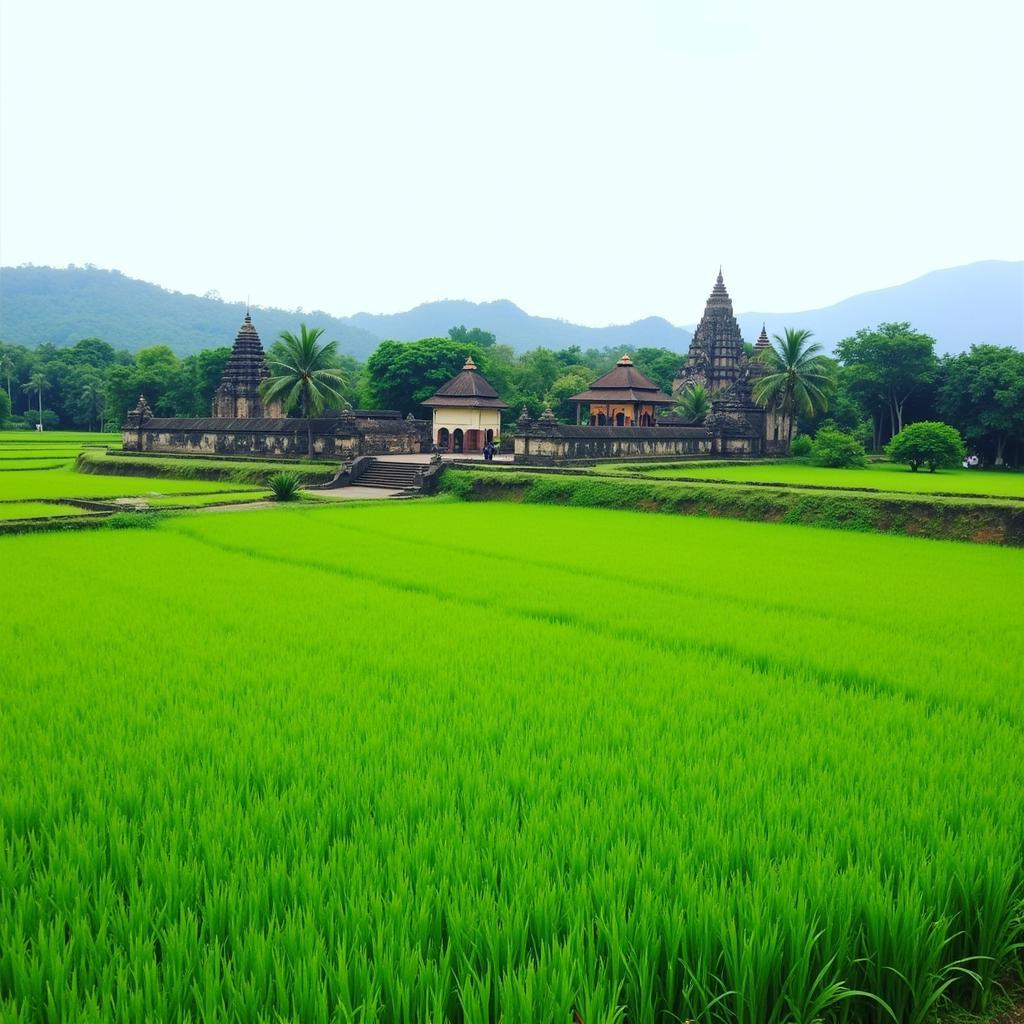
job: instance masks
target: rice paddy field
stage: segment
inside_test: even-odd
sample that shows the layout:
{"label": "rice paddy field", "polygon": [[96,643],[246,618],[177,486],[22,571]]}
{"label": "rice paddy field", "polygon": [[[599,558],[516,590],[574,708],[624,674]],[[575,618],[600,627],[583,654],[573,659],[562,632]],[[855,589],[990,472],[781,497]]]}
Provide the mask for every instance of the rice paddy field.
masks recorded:
{"label": "rice paddy field", "polygon": [[959,469],[911,472],[908,467],[885,462],[873,463],[862,469],[816,467],[793,459],[771,463],[744,463],[705,465],[689,465],[685,463],[639,464],[607,464],[600,467],[602,471],[627,472],[642,472],[646,477],[660,479],[684,479],[741,483],[758,483],[845,489],[849,488],[920,494],[947,494],[1019,498],[1024,501],[1024,472]]}
{"label": "rice paddy field", "polygon": [[7,600],[0,621],[0,1017],[20,1021],[570,1022],[701,1022],[705,1024],[926,1021],[955,1004],[980,1010],[1020,974],[1024,919],[1024,630],[1024,553],[1014,549],[763,524],[589,509],[440,500],[174,516],[150,529],[0,537]]}
{"label": "rice paddy field", "polygon": [[[155,507],[173,503],[202,504],[219,501],[222,493],[227,501],[242,493],[250,494],[262,490],[250,484],[188,479],[183,472],[180,478],[120,475],[96,475],[76,472],[75,461],[82,452],[101,452],[107,447],[120,448],[121,435],[80,432],[31,432],[5,431],[0,434],[0,519],[35,518],[43,514],[33,507],[37,502],[60,498],[77,498],[91,500],[115,499],[129,497],[150,498]],[[65,506],[70,514],[81,511]]]}

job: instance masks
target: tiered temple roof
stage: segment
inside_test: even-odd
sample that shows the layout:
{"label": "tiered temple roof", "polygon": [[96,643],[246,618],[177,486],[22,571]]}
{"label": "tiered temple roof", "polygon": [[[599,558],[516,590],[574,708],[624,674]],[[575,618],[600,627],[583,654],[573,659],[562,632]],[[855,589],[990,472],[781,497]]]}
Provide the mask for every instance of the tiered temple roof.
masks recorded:
{"label": "tiered temple roof", "polygon": [[434,395],[420,403],[427,407],[463,407],[507,409],[508,405],[501,400],[496,391],[478,370],[471,356],[466,359],[462,371],[438,388]]}
{"label": "tiered temple roof", "polygon": [[212,404],[212,416],[219,418],[257,418],[281,415],[279,403],[275,402],[269,407],[265,406],[259,393],[259,385],[270,376],[260,338],[247,311],[246,315],[235,340],[231,355],[226,365]]}
{"label": "tiered temple roof", "polygon": [[637,369],[628,354],[624,354],[613,369],[592,383],[588,390],[572,396],[569,401],[577,403],[639,403],[651,405],[671,405],[673,400]]}
{"label": "tiered temple roof", "polygon": [[739,364],[744,355],[743,340],[720,269],[716,282],[706,304],[705,312],[695,331],[686,362],[673,383],[673,392],[694,383],[700,383],[713,392],[731,385],[739,375]]}

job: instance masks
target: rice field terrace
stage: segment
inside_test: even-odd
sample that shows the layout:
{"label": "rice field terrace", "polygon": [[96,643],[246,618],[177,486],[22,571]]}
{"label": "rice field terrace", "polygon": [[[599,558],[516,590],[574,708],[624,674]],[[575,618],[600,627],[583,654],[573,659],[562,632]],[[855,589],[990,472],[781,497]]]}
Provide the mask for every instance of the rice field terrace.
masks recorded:
{"label": "rice field terrace", "polygon": [[1024,934],[1024,630],[1024,554],[1019,550],[785,526],[592,509],[436,500],[170,517],[150,529],[0,537],[8,600],[0,617],[0,1017],[20,1021],[530,1022],[760,1024],[821,1021],[920,1024],[957,1005],[980,1011],[1021,972]]}
{"label": "rice field terrace", "polygon": [[603,464],[598,467],[601,472],[640,473],[649,478],[772,484],[837,489],[868,489],[891,492],[905,492],[924,495],[941,494],[1024,499],[1024,471],[954,469],[911,472],[907,466],[877,461],[859,469],[818,467],[796,460],[781,460],[776,462],[696,464],[678,463],[633,463]]}
{"label": "rice field terrace", "polygon": [[120,447],[121,435],[75,432],[12,432],[0,432],[0,520],[41,518],[45,515],[74,515],[82,512],[70,506],[50,505],[51,512],[44,513],[38,503],[63,498],[94,500],[133,498],[144,499],[155,507],[171,504],[197,505],[240,498],[264,491],[253,483],[242,481],[197,480],[189,477],[187,464],[177,475],[155,477],[143,475],[97,475],[78,471],[77,460],[85,453],[91,459],[115,458],[105,455],[106,448]]}

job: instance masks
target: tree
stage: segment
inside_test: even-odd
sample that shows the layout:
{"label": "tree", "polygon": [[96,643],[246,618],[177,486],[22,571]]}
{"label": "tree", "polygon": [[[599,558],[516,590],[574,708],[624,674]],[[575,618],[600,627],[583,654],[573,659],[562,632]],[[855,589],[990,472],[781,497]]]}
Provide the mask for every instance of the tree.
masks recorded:
{"label": "tree", "polygon": [[809,342],[813,332],[803,329],[786,328],[783,337],[773,335],[773,344],[763,350],[760,359],[769,369],[769,373],[758,380],[753,389],[753,398],[759,404],[776,408],[788,419],[787,451],[792,442],[794,416],[798,413],[813,415],[828,408],[828,395],[835,385],[820,344]]}
{"label": "tree", "polygon": [[885,448],[886,454],[892,461],[908,464],[915,473],[921,465],[926,465],[931,473],[938,468],[952,468],[960,465],[965,456],[965,448],[960,435],[955,428],[944,423],[933,421],[919,421],[908,426],[898,433]]}
{"label": "tree", "polygon": [[369,358],[365,367],[365,389],[368,406],[395,409],[404,414],[421,412],[419,405],[462,369],[467,357],[471,356],[484,375],[488,375],[489,361],[483,350],[473,345],[457,343],[448,338],[432,338],[411,342],[383,341]]}
{"label": "tree", "polygon": [[10,419],[12,411],[12,404],[10,399],[6,392],[0,390],[0,427],[2,427],[6,421]]}
{"label": "tree", "polygon": [[92,430],[92,422],[94,418],[98,418],[100,432],[103,428],[103,414],[106,398],[105,387],[100,377],[96,376],[87,380],[82,387],[79,397],[88,416],[89,429]]}
{"label": "tree", "polygon": [[673,412],[682,417],[690,423],[697,424],[702,423],[711,410],[711,397],[704,385],[699,383],[695,383],[690,386],[684,388],[677,394]]}
{"label": "tree", "polygon": [[38,397],[38,404],[39,424],[43,425],[42,393],[50,388],[49,382],[41,372],[35,371],[30,377],[28,382],[22,386],[22,390],[29,394],[35,392]]}
{"label": "tree", "polygon": [[883,408],[888,413],[892,436],[902,430],[905,403],[912,395],[933,379],[936,367],[935,342],[931,337],[913,330],[908,322],[880,324],[875,330],[861,329],[853,336],[840,341],[836,350],[840,362],[850,371],[848,385],[851,395],[859,396],[867,413],[877,418]]}
{"label": "tree", "polygon": [[15,370],[15,364],[9,353],[3,352],[0,356],[0,372],[6,377],[7,397],[10,403],[12,403],[11,392],[11,377]]}
{"label": "tree", "polygon": [[469,344],[483,348],[488,348],[496,345],[496,336],[492,333],[485,331],[478,327],[468,329],[463,325],[449,329],[448,334],[449,339],[460,344]]}
{"label": "tree", "polygon": [[281,344],[270,361],[271,376],[260,384],[260,395],[266,403],[279,398],[287,411],[300,401],[303,415],[307,422],[308,439],[307,456],[313,458],[312,414],[321,411],[328,402],[335,402],[342,406],[348,406],[341,390],[346,384],[343,374],[335,365],[337,343],[332,341],[320,344],[319,339],[324,332],[323,328],[307,329],[306,324],[301,324],[299,337],[288,331],[281,331],[278,338]]}
{"label": "tree", "polygon": [[664,392],[671,395],[672,383],[686,357],[661,347],[642,347],[633,351],[632,358],[635,366]]}
{"label": "tree", "polygon": [[584,366],[576,366],[570,368],[553,382],[547,394],[546,399],[557,417],[563,421],[575,422],[576,411],[578,407],[568,401],[571,396],[586,390],[593,379],[593,375],[589,368]]}
{"label": "tree", "polygon": [[940,363],[937,407],[940,414],[959,429],[973,444],[987,447],[996,465],[1004,465],[1007,444],[1015,441],[1019,447],[1024,440],[1024,352],[1012,348],[989,345],[972,345],[969,352],[947,357]]}

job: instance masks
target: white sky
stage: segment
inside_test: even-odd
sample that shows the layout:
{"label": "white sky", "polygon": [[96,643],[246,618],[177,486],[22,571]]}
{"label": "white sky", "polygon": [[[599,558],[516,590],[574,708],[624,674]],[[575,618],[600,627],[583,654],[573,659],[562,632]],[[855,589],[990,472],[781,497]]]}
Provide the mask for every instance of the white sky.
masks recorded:
{"label": "white sky", "polygon": [[1023,4],[1018,0],[859,0],[854,4],[819,0],[501,0],[198,2],[0,0],[0,260],[4,265],[95,263],[175,289],[306,310],[392,312],[438,298],[511,299],[530,312],[596,325],[658,314],[682,324],[698,320],[720,262],[738,310],[800,310],[974,260],[1024,258]]}

